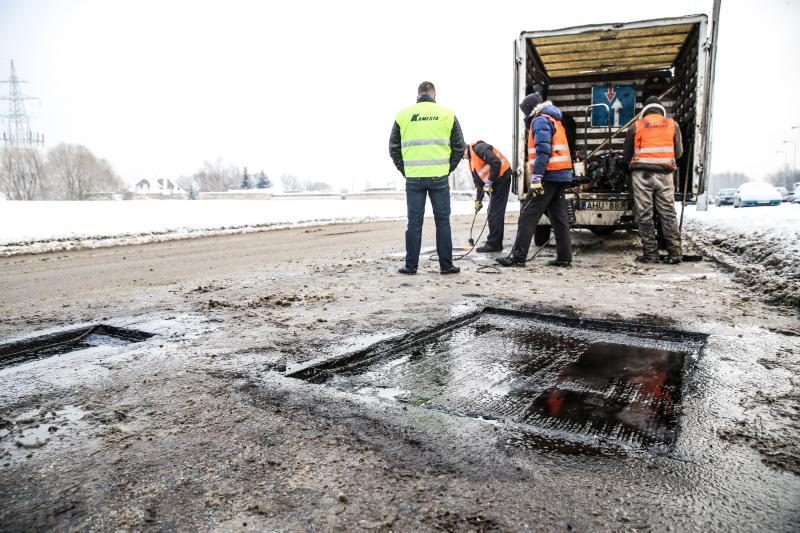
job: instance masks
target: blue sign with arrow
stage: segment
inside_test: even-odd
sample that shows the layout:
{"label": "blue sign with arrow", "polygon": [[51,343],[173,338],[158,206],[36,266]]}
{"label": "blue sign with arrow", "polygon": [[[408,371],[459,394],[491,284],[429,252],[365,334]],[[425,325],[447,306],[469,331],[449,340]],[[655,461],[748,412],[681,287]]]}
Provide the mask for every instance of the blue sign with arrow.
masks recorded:
{"label": "blue sign with arrow", "polygon": [[613,127],[619,127],[624,125],[634,117],[636,92],[633,85],[618,85],[608,84],[592,87],[592,104],[607,104],[608,110],[604,107],[596,107],[592,109],[591,122],[591,127],[608,127],[609,123]]}

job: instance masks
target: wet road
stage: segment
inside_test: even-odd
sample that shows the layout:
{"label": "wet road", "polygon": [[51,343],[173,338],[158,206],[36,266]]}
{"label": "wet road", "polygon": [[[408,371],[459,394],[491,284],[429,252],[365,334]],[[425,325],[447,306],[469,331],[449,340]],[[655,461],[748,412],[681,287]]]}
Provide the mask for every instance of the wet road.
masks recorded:
{"label": "wet road", "polygon": [[[585,530],[796,530],[800,525],[800,472],[798,468],[800,353],[796,314],[740,297],[744,289],[714,263],[637,267],[630,239],[622,234],[599,244],[591,237],[577,237],[575,268],[566,271],[541,267],[551,251],[528,267],[491,275],[477,272],[486,259],[464,262],[462,276],[440,278],[434,265],[412,278],[393,275],[403,224],[379,224],[294,230],[103,250],[0,259],[2,335],[7,340],[101,322],[157,334],[153,338],[123,346],[106,343],[0,370],[0,529],[168,529]],[[552,315],[641,323],[707,335],[701,348],[696,339],[650,339],[624,332],[593,333],[565,319],[559,332],[497,316],[478,321],[421,347],[420,355],[385,360],[314,383],[282,375],[310,360],[342,356],[378,341],[447,322],[488,305],[531,310]],[[593,434],[607,441],[574,438],[575,424],[596,423]],[[466,234],[468,220],[456,224],[456,235]]]}

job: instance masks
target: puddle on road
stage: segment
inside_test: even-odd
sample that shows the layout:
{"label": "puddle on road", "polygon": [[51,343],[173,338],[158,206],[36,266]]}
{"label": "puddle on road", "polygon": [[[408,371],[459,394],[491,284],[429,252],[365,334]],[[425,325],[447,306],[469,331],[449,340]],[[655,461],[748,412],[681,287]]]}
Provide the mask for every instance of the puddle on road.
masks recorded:
{"label": "puddle on road", "polygon": [[123,346],[128,344],[145,340],[153,336],[153,334],[141,331],[100,324],[18,341],[6,344],[0,346],[0,369],[30,361],[37,360],[98,346]]}
{"label": "puddle on road", "polygon": [[0,418],[0,466],[9,466],[13,462],[30,457],[39,449],[49,445],[54,441],[62,441],[69,432],[79,426],[81,420],[87,412],[76,406],[68,405],[58,409],[34,409],[23,413],[11,419]]}
{"label": "puddle on road", "polygon": [[458,415],[506,422],[517,428],[526,428],[539,439],[547,436],[595,445],[607,443],[644,448],[673,445],[677,434],[683,376],[704,347],[706,335],[624,323],[556,317],[497,309],[486,309],[433,328],[386,341],[346,356],[308,365],[287,375],[353,392],[401,401]]}

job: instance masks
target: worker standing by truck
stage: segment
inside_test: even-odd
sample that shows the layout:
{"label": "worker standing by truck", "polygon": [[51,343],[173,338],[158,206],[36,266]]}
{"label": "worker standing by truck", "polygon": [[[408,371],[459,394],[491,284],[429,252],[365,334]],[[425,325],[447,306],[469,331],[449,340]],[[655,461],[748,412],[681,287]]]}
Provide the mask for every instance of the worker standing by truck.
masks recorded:
{"label": "worker standing by truck", "polygon": [[389,150],[394,164],[406,179],[407,214],[408,222],[405,236],[406,250],[405,265],[398,271],[403,274],[416,274],[418,266],[426,201],[426,197],[430,196],[436,228],[436,247],[441,274],[457,274],[461,269],[453,264],[450,219],[450,207],[449,174],[455,169],[462,157],[466,147],[459,123],[453,112],[435,103],[436,92],[433,83],[425,81],[418,86],[417,104],[400,111],[397,115],[390,135]]}
{"label": "worker standing by truck", "polygon": [[542,102],[542,98],[535,92],[524,98],[520,104],[520,108],[525,115],[527,134],[528,163],[531,175],[528,198],[522,205],[519,217],[517,236],[510,255],[496,259],[498,263],[505,267],[525,264],[530,244],[542,215],[547,212],[555,234],[557,258],[547,262],[547,266],[570,267],[572,259],[569,214],[563,191],[571,185],[573,179],[571,155],[565,130],[561,122],[562,112],[549,101]]}
{"label": "worker standing by truck", "polygon": [[483,208],[483,199],[486,194],[491,195],[488,210],[488,220],[489,234],[484,245],[476,248],[477,252],[486,253],[503,251],[503,242],[505,214],[511,183],[511,166],[506,157],[498,150],[491,145],[483,141],[477,141],[467,146],[464,155],[464,159],[468,160],[470,170],[477,192],[474,212],[478,213]]}
{"label": "worker standing by truck", "polygon": [[668,264],[679,264],[682,259],[681,239],[674,202],[675,190],[674,178],[678,160],[683,152],[681,133],[678,125],[673,119],[666,116],[666,111],[659,98],[652,96],[646,100],[639,119],[627,132],[623,150],[624,159],[628,162],[631,173],[635,214],[644,253],[635,260],[645,263],[657,263],[659,258],[654,219],[654,210],[658,215],[668,254],[665,260]]}

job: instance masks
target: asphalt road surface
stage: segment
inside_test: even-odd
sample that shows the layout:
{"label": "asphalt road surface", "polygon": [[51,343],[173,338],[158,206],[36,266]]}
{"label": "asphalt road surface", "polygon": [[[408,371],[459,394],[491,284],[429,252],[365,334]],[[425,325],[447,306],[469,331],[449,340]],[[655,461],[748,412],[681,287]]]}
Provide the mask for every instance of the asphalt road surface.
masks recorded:
{"label": "asphalt road surface", "polygon": [[[600,239],[588,233],[575,234],[575,262],[570,270],[543,266],[555,253],[550,247],[525,268],[491,270],[492,258],[471,253],[458,276],[439,276],[437,263],[423,258],[417,276],[401,276],[404,223],[382,222],[273,231],[134,246],[0,258],[0,343],[101,323],[154,333],[147,341],[127,344],[111,342],[0,369],[0,529],[9,531],[49,529],[356,530],[559,530],[796,531],[800,526],[800,334],[796,310],[772,306],[713,261],[677,265],[635,265],[636,238],[623,233]],[[674,443],[658,447],[620,447],[602,438],[565,448],[574,436],[547,429],[533,433],[501,417],[493,420],[398,397],[387,386],[341,387],[335,376],[319,384],[283,375],[311,360],[341,356],[394,336],[427,329],[488,305],[564,317],[618,321],[709,335],[683,376]],[[508,355],[506,343],[482,341],[483,361],[501,361]],[[466,245],[470,219],[454,221],[454,243]],[[433,243],[432,220],[425,227],[425,245]],[[509,216],[506,243],[509,248],[515,225]],[[452,383],[481,384],[473,372],[470,378]],[[484,381],[489,387],[495,378],[489,368]],[[459,364],[444,369],[458,378]]]}

